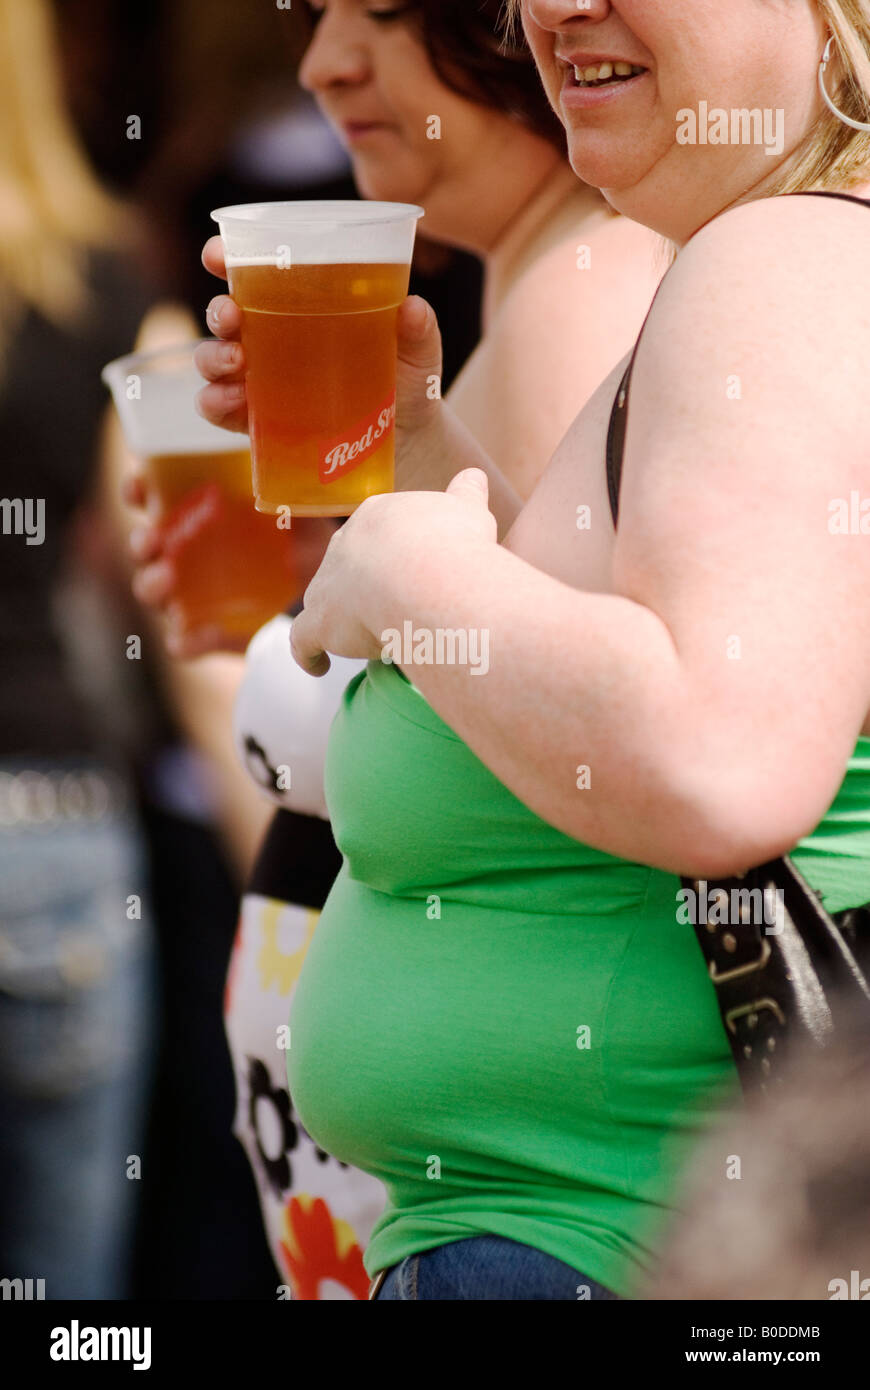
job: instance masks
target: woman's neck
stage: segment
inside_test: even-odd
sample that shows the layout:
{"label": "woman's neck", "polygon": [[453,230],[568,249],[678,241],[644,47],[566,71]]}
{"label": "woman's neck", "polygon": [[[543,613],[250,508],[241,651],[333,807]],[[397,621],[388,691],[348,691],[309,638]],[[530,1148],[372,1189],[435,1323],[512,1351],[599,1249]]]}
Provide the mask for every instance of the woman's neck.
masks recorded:
{"label": "woman's neck", "polygon": [[584,227],[593,216],[613,216],[597,191],[581,183],[568,164],[562,160],[547,174],[515,216],[502,230],[497,240],[484,255],[485,275],[482,314],[482,324],[484,333],[509,291],[531,261],[536,259],[551,245],[556,245],[574,232],[582,235]]}

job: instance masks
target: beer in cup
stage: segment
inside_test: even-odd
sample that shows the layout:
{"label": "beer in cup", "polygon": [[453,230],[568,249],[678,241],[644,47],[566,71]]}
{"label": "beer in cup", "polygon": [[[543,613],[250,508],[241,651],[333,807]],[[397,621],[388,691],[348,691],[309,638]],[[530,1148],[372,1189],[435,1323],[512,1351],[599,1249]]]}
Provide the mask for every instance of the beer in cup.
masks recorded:
{"label": "beer in cup", "polygon": [[246,638],[287,606],[298,593],[289,516],[269,517],[255,511],[251,488],[251,458],[248,438],[211,426],[196,412],[195,397],[204,384],[193,363],[194,342],[120,358],[106,365],[101,376],[111,390],[128,447],[143,463],[148,489],[148,519],[162,531],[164,554],[172,561],[178,580],[168,613],[172,626],[180,633],[213,625],[232,637]]}
{"label": "beer in cup", "polygon": [[423,210],[412,205],[363,201],[301,201],[242,205],[213,211],[223,239],[230,292],[241,310],[255,504],[259,511],[275,514],[283,507],[300,516],[348,516],[367,496],[393,490],[398,309],[407,294],[416,223]]}

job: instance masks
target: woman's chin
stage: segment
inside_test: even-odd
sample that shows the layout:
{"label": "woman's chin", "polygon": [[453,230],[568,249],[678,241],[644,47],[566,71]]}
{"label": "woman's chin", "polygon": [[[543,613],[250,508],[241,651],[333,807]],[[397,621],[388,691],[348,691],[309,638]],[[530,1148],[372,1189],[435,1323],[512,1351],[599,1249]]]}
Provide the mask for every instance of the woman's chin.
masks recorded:
{"label": "woman's chin", "polygon": [[587,133],[575,133],[569,140],[568,154],[571,167],[580,181],[603,192],[607,190],[618,190],[630,197],[632,191],[641,183],[649,169],[649,163],[639,161],[636,156],[627,158],[624,151],[590,139]]}
{"label": "woman's chin", "polygon": [[361,196],[367,200],[408,203],[414,202],[420,183],[419,179],[405,178],[386,162],[358,159],[353,162],[354,179]]}
{"label": "woman's chin", "polygon": [[598,152],[591,148],[589,140],[582,135],[575,135],[569,138],[568,152],[570,165],[578,179],[592,187],[600,189],[613,186],[618,175],[620,162],[618,158],[609,157],[605,152]]}

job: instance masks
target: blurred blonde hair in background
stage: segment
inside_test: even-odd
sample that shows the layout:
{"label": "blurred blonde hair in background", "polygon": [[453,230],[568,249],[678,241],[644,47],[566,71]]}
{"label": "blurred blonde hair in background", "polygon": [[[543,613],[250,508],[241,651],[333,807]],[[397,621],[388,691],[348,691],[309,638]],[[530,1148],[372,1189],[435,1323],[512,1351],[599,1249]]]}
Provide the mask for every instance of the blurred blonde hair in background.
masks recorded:
{"label": "blurred blonde hair in background", "polygon": [[52,17],[47,0],[0,0],[0,372],[14,331],[29,308],[61,327],[70,328],[84,311],[87,300],[87,250],[115,243],[122,235],[127,221],[121,206],[101,189],[76,135],[65,106]]}

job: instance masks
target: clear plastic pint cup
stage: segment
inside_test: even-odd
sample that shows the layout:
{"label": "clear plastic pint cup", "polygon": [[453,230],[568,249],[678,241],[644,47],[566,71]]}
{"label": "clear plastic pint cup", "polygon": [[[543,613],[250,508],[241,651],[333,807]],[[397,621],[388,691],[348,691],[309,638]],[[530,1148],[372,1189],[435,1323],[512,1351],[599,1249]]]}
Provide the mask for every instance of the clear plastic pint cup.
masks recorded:
{"label": "clear plastic pint cup", "polygon": [[393,491],[398,308],[407,294],[416,223],[424,210],[412,205],[363,201],[303,201],[242,205],[213,211],[223,239],[230,292],[241,311],[256,509],[273,514],[288,506],[294,515],[348,516],[368,495]]}
{"label": "clear plastic pint cup", "polygon": [[204,384],[192,360],[197,341],[146,353],[127,355],[108,364],[102,371],[103,382],[110,387],[128,448],[143,462],[148,486],[149,521],[163,532],[163,552],[174,564],[177,592],[167,612],[173,627],[179,632],[214,626],[231,637],[246,638],[295,599],[299,586],[287,517],[267,517],[255,511],[251,489],[251,462],[248,438],[211,426],[196,412],[195,397]]}

